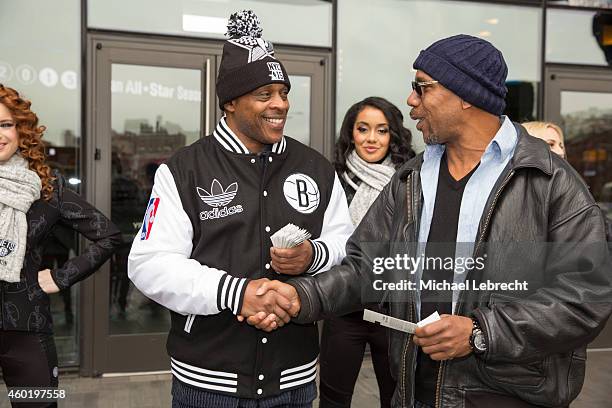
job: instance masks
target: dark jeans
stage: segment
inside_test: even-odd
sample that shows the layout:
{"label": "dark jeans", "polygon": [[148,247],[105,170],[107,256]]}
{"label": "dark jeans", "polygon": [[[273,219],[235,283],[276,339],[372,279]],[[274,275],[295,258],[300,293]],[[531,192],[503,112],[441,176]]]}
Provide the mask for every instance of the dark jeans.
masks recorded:
{"label": "dark jeans", "polygon": [[[0,364],[4,381],[7,387],[58,387],[58,369],[57,354],[53,334],[48,334],[0,330]],[[11,402],[13,408],[29,408],[58,407],[56,402],[39,403],[34,402]]]}
{"label": "dark jeans", "polygon": [[370,345],[373,364],[380,392],[381,408],[390,407],[391,399],[396,385],[390,373],[388,353],[388,329],[362,320],[363,312],[356,312],[345,316],[332,318],[325,321],[321,341],[320,370],[320,408],[339,408],[350,407],[355,384],[362,364],[366,343]]}
{"label": "dark jeans", "polygon": [[414,407],[415,408],[433,408],[435,407],[419,402],[421,401],[415,400]]}

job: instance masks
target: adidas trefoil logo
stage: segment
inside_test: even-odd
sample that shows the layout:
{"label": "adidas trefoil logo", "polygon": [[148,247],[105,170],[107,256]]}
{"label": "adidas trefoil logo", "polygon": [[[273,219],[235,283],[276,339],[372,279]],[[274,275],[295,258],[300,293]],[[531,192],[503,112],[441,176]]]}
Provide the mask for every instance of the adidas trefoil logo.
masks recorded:
{"label": "adidas trefoil logo", "polygon": [[237,182],[231,183],[228,187],[224,189],[220,182],[216,179],[214,179],[210,188],[210,192],[200,187],[196,187],[196,190],[199,196],[204,203],[214,208],[213,210],[207,211],[202,211],[200,214],[200,220],[216,219],[223,218],[237,213],[241,213],[243,209],[241,205],[237,205],[229,207],[226,206],[235,198],[238,191],[238,186]]}
{"label": "adidas trefoil logo", "polygon": [[195,187],[198,193],[203,202],[213,207],[217,207],[224,206],[230,203],[236,195],[238,190],[238,186],[237,182],[232,183],[224,190],[222,186],[218,180],[214,179],[211,185],[210,193],[204,189],[199,187]]}

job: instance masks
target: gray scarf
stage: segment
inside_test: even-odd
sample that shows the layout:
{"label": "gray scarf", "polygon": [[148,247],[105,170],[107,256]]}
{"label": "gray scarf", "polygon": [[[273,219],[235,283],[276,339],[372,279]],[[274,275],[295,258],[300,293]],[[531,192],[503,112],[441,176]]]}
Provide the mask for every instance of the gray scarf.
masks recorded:
{"label": "gray scarf", "polygon": [[357,226],[367,211],[384,187],[388,183],[395,172],[390,156],[388,155],[383,162],[379,164],[366,162],[353,150],[347,158],[346,164],[349,171],[357,177],[362,182],[359,184],[355,183],[346,172],[342,175],[344,179],[356,192],[349,206],[349,211],[353,224]]}
{"label": "gray scarf", "polygon": [[0,164],[0,280],[8,282],[19,282],[25,254],[27,235],[27,224],[26,213],[34,201],[40,198],[42,183],[37,173],[28,169],[28,162],[16,153],[6,162]]}

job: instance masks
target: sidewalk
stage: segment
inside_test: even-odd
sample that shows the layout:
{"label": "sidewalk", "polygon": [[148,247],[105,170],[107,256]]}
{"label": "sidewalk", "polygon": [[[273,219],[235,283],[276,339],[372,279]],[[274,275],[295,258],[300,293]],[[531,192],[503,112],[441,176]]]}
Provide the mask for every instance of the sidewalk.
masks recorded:
{"label": "sidewalk", "polygon": [[[68,397],[59,403],[59,408],[170,408],[171,400],[170,394],[171,380],[170,374],[159,374],[102,378],[81,378],[74,376],[65,376],[61,378],[60,387],[67,390]],[[587,379],[581,394],[571,408],[612,408],[612,351],[606,352],[592,352],[588,353],[587,372]],[[367,357],[364,361],[355,390],[352,408],[375,408],[379,407],[378,391],[371,359]],[[7,400],[0,402],[0,408],[10,408]],[[316,402],[315,408],[319,407]]]}

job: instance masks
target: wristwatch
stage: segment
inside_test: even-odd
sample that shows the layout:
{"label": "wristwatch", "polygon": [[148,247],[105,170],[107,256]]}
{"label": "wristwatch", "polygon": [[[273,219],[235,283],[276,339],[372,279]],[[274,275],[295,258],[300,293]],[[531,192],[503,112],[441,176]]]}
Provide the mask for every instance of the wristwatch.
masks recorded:
{"label": "wristwatch", "polygon": [[473,326],[472,333],[469,340],[469,344],[472,350],[475,355],[480,355],[484,354],[487,350],[487,345],[485,336],[482,330],[478,321],[475,317],[472,317]]}

